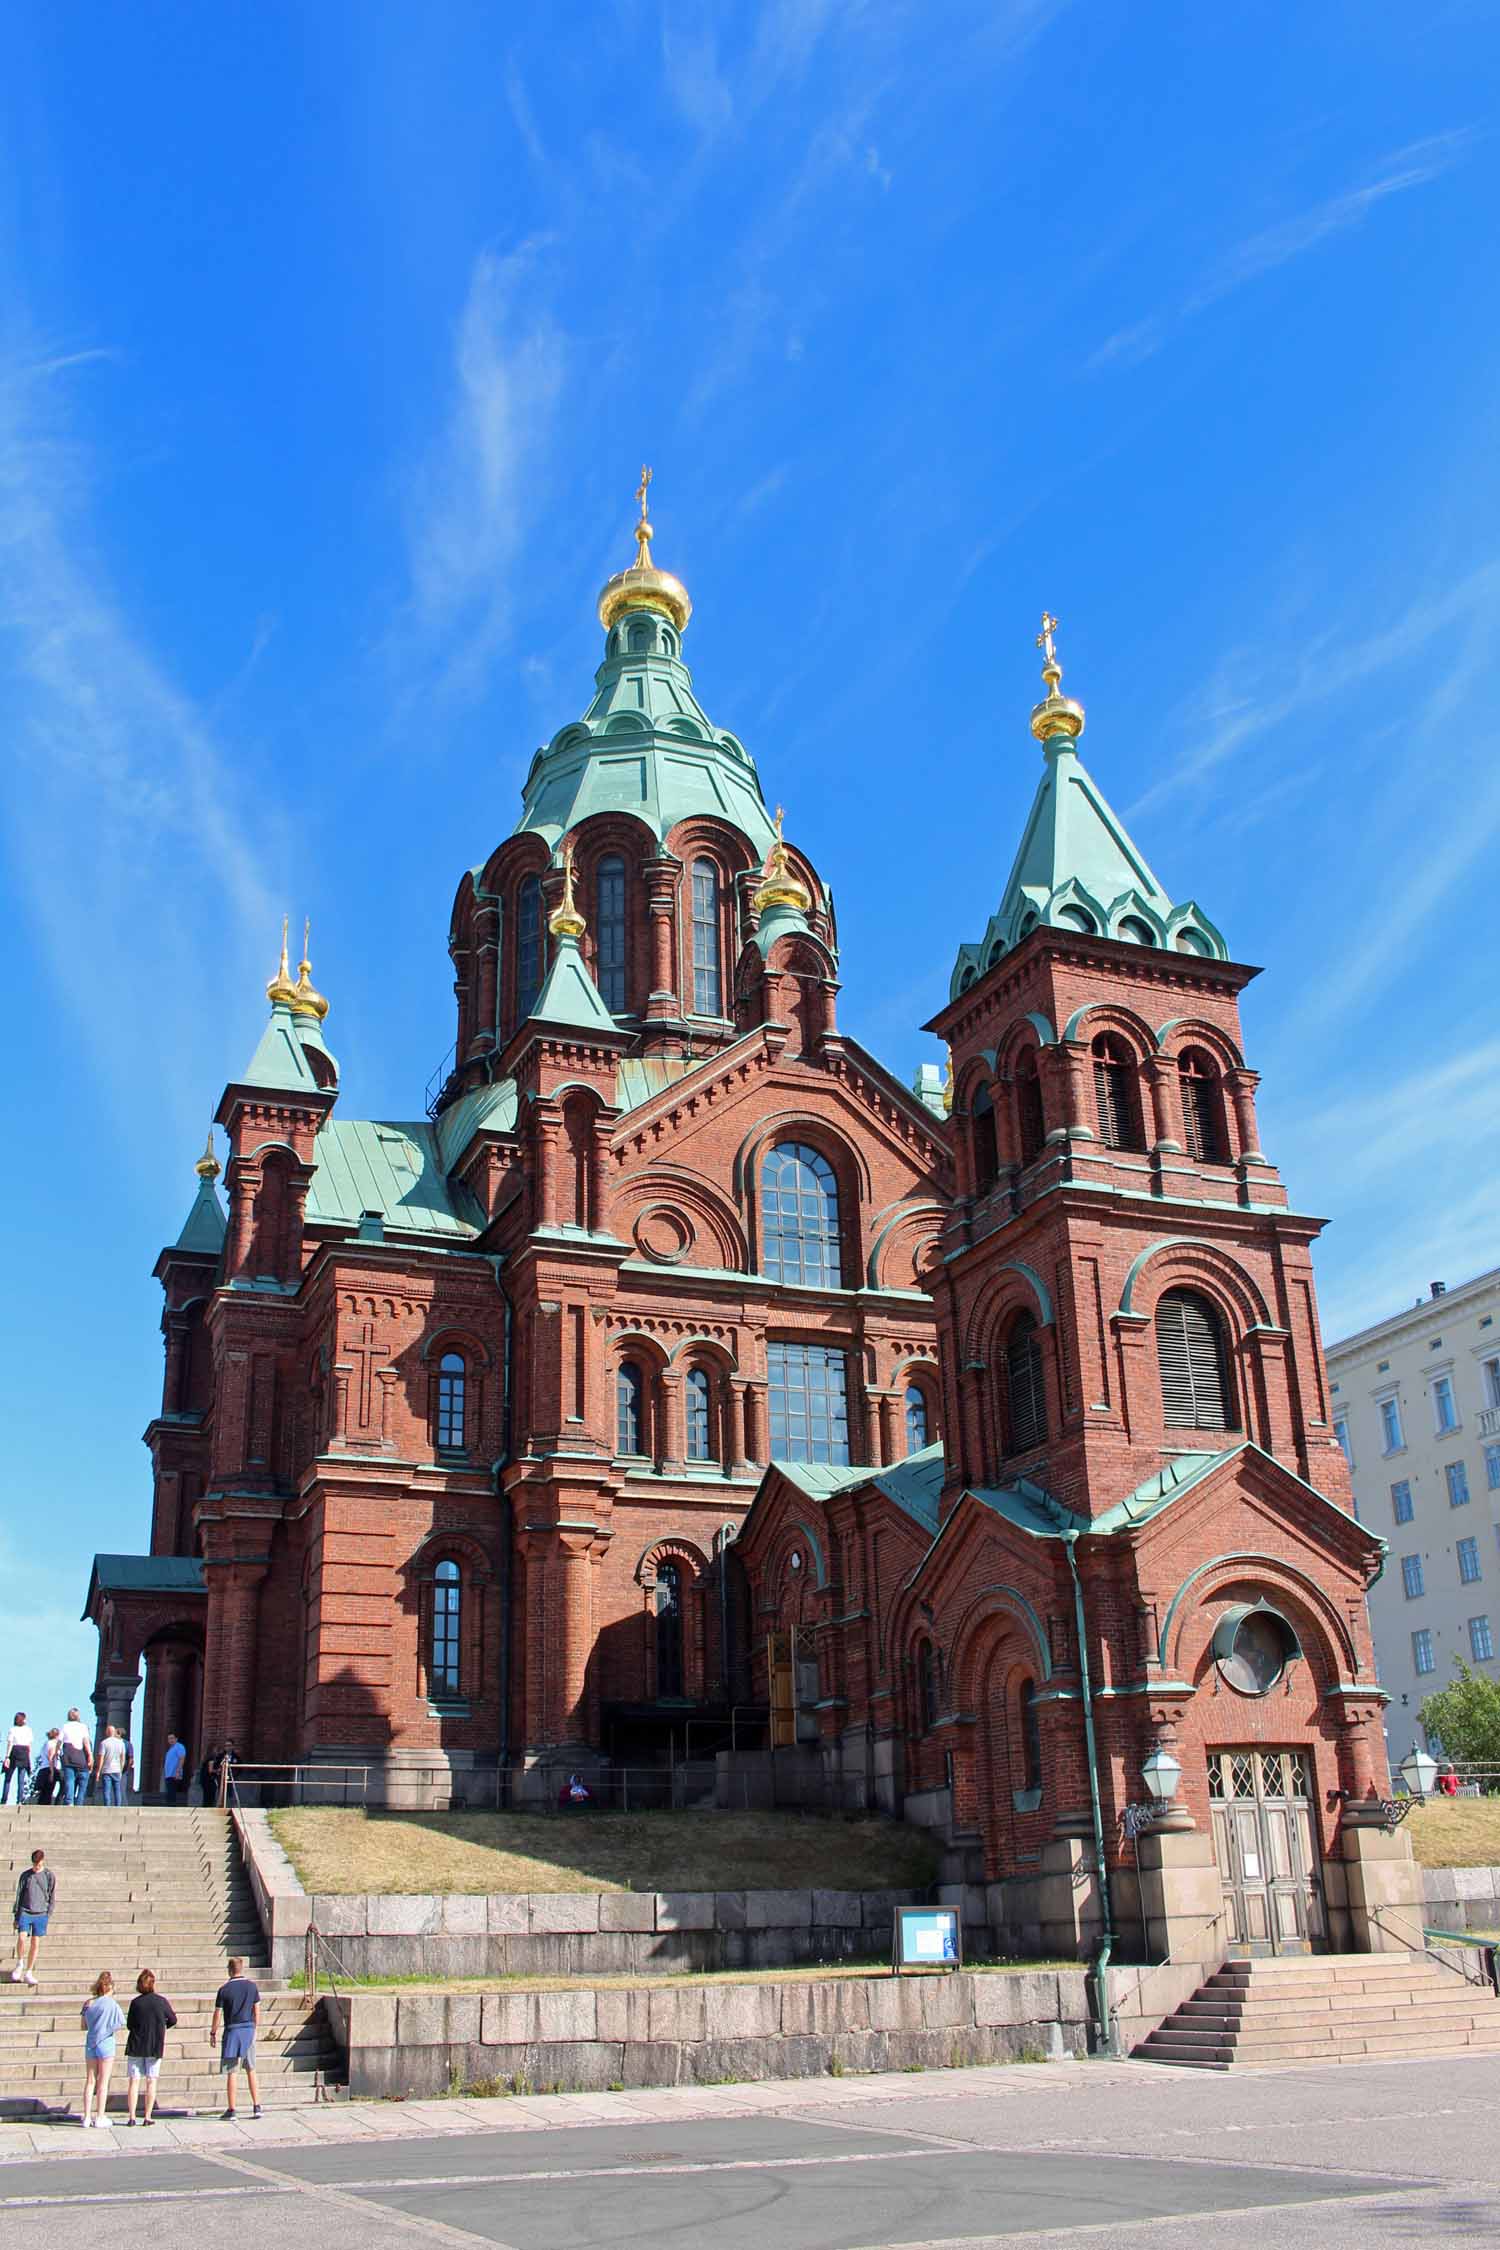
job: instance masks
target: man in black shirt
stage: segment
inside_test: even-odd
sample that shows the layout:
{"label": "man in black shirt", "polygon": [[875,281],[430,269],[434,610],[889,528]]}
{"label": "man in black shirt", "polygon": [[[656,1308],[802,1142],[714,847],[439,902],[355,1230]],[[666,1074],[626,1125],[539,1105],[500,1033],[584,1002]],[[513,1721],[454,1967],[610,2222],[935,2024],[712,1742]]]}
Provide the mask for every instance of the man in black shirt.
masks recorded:
{"label": "man in black shirt", "polygon": [[154,1973],[149,1969],[139,1972],[135,1995],[127,2014],[127,2126],[135,2126],[138,2092],[144,2084],[143,2127],[153,2123],[159,2070],[164,2053],[165,2033],[178,2023],[172,2005],[156,1991]]}

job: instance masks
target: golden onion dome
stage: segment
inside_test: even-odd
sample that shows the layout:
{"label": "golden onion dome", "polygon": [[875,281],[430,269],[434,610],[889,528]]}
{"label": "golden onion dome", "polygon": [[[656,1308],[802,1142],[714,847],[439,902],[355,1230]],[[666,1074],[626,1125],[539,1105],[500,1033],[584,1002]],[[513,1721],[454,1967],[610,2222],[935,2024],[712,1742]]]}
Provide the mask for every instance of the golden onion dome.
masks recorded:
{"label": "golden onion dome", "polygon": [[571,939],[575,942],[585,934],[587,923],[577,905],[574,893],[574,847],[570,837],[565,841],[562,852],[563,892],[557,907],[553,909],[548,920],[549,931],[554,937]]}
{"label": "golden onion dome", "polygon": [[216,1155],[213,1136],[212,1124],[209,1129],[206,1146],[203,1154],[195,1165],[195,1170],[200,1179],[212,1181],[218,1177],[221,1169]]}
{"label": "golden onion dome", "polygon": [[279,963],[276,971],[266,985],[266,996],[273,1006],[280,1004],[290,1006],[295,1002],[297,988],[291,977],[289,964],[287,935],[288,919],[284,916]]}
{"label": "golden onion dome", "polygon": [[652,473],[644,467],[636,494],[641,512],[634,533],[638,551],[634,564],[609,578],[598,598],[598,617],[607,632],[621,615],[634,610],[652,610],[669,616],[679,632],[685,629],[693,608],[685,585],[674,575],[654,566],[649,545],[655,532],[647,516],[646,497]]}
{"label": "golden onion dome", "polygon": [[1029,727],[1038,740],[1044,742],[1053,737],[1064,736],[1074,740],[1082,733],[1085,723],[1084,708],[1080,703],[1059,693],[1063,670],[1055,655],[1054,634],[1060,621],[1044,610],[1036,646],[1044,651],[1045,659],[1042,676],[1048,694],[1032,708]]}
{"label": "golden onion dome", "polygon": [[329,1012],[329,1001],[315,989],[311,982],[309,952],[310,920],[304,926],[303,954],[298,966],[298,977],[290,1004],[295,1014],[312,1018],[321,1023]]}
{"label": "golden onion dome", "polygon": [[757,913],[763,915],[773,907],[787,907],[805,916],[812,906],[811,893],[795,871],[782,836],[784,809],[778,805],[774,820],[775,840],[767,854],[760,883],[754,894],[753,903]]}

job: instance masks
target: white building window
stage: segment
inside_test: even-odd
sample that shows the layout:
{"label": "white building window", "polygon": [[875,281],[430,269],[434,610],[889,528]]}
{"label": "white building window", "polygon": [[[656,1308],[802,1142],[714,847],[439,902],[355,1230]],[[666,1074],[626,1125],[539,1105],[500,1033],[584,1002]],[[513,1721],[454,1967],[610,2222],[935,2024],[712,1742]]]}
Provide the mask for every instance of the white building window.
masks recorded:
{"label": "white building window", "polygon": [[1348,1467],[1352,1470],[1353,1466],[1352,1446],[1346,1417],[1338,1417],[1334,1423],[1334,1430],[1337,1441],[1343,1453]]}
{"label": "white building window", "polygon": [[1413,1517],[1413,1506],[1409,1480],[1400,1480],[1393,1483],[1391,1487],[1394,1520],[1398,1524],[1403,1524],[1411,1521]]}
{"label": "white building window", "polygon": [[1393,1397],[1380,1401],[1379,1408],[1382,1426],[1383,1450],[1388,1454],[1404,1449],[1404,1437],[1398,1400]]}
{"label": "white building window", "polygon": [[1421,1555],[1413,1554],[1401,1558],[1402,1578],[1405,1596],[1408,1600],[1421,1597],[1424,1592],[1424,1581]]}
{"label": "white building window", "polygon": [[1493,1660],[1494,1648],[1490,1624],[1487,1614],[1468,1619],[1468,1630],[1472,1657],[1477,1662]]}
{"label": "white building window", "polygon": [[1487,1486],[1489,1490],[1500,1490],[1500,1444],[1492,1444],[1485,1448],[1485,1459]]}
{"label": "white building window", "polygon": [[1468,1504],[1470,1496],[1466,1464],[1461,1460],[1447,1462],[1444,1471],[1450,1506],[1455,1507]]}
{"label": "white building window", "polygon": [[1425,1628],[1413,1632],[1411,1638],[1414,1670],[1419,1675],[1431,1674],[1436,1669],[1431,1632]]}
{"label": "white building window", "polygon": [[1500,1357],[1492,1357],[1482,1362],[1484,1392],[1486,1406],[1492,1408],[1500,1408]]}
{"label": "white building window", "polygon": [[1451,1376],[1445,1374],[1436,1378],[1431,1386],[1436,1431],[1439,1436],[1453,1431],[1460,1427]]}
{"label": "white building window", "polygon": [[1477,1537],[1459,1539],[1456,1546],[1460,1582],[1464,1584],[1478,1583],[1482,1576]]}

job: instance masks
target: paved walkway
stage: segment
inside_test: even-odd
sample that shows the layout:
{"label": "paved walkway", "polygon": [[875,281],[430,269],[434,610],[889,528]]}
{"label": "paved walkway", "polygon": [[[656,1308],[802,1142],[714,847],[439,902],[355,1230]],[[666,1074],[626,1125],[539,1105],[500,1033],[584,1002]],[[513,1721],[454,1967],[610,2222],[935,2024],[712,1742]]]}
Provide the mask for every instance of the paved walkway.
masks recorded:
{"label": "paved walkway", "polygon": [[1310,2250],[1494,2236],[1500,2225],[1500,2059],[1455,2057],[1412,2063],[1270,2070],[1226,2076],[1137,2064],[1061,2064],[593,2095],[348,2105],[270,2114],[259,2124],[194,2120],[83,2135],[76,2125],[0,2126],[0,2235],[9,2250],[136,2250],[283,2250],[292,2226],[300,2250],[412,2250],[416,2236],[469,2250],[599,2250],[646,2240],[657,2250],[924,2250],[1064,2241],[1076,2235],[1154,2250]]}

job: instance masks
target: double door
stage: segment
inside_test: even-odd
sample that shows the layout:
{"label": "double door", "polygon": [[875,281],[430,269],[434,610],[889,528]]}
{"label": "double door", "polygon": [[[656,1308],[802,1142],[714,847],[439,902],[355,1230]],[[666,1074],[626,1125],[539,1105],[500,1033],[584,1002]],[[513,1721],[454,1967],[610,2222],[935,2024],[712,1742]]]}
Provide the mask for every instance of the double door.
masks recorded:
{"label": "double door", "polygon": [[1225,1898],[1230,1953],[1245,1955],[1309,1952],[1326,1946],[1326,1922],[1321,1887],[1317,1834],[1310,1794],[1311,1762],[1302,1751],[1250,1747],[1209,1752],[1208,1777],[1215,1850]]}

